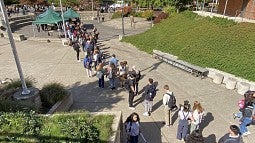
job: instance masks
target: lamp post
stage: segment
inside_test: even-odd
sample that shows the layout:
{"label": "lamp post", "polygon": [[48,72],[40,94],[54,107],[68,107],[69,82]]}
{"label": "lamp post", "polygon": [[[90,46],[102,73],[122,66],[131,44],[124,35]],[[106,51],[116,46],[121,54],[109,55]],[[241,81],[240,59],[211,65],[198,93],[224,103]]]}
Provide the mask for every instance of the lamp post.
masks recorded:
{"label": "lamp post", "polygon": [[65,40],[67,37],[67,36],[65,24],[63,13],[62,0],[60,0],[61,14],[62,19],[63,23],[63,28],[65,36]]}
{"label": "lamp post", "polygon": [[6,25],[6,29],[9,39],[12,49],[12,50],[16,64],[20,78],[22,86],[22,93],[20,94],[25,95],[26,95],[30,94],[30,90],[28,90],[26,85],[22,70],[19,59],[15,44],[12,33],[7,16],[4,3],[3,0],[0,0],[0,7],[2,12],[3,18],[4,21]]}
{"label": "lamp post", "polygon": [[121,13],[122,21],[122,35],[123,37],[125,33],[124,32],[124,17],[123,12],[124,4],[123,0],[122,1],[122,9]]}

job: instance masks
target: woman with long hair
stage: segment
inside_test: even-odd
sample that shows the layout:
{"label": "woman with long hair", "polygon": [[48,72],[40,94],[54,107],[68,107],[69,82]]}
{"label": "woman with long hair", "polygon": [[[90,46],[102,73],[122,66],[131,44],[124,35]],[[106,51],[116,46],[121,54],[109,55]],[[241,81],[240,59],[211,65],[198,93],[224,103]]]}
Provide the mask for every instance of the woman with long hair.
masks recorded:
{"label": "woman with long hair", "polygon": [[204,113],[204,109],[202,107],[200,102],[196,101],[195,100],[192,111],[192,115],[194,119],[191,123],[190,129],[190,133],[194,131],[195,129],[199,129],[199,125],[201,122],[203,118]]}
{"label": "woman with long hair", "polygon": [[125,124],[125,128],[127,133],[127,137],[128,143],[138,143],[138,137],[140,133],[140,119],[138,114],[134,112],[126,119]]}

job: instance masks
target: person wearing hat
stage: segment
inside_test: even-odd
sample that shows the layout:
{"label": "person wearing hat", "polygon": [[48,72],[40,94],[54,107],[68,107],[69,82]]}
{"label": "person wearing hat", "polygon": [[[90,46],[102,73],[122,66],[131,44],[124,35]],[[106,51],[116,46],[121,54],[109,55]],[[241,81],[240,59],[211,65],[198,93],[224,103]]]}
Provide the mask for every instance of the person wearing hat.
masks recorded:
{"label": "person wearing hat", "polygon": [[234,125],[231,125],[230,128],[229,133],[225,134],[224,136],[219,139],[218,143],[244,143],[242,138],[240,134],[240,130],[239,130],[238,126]]}

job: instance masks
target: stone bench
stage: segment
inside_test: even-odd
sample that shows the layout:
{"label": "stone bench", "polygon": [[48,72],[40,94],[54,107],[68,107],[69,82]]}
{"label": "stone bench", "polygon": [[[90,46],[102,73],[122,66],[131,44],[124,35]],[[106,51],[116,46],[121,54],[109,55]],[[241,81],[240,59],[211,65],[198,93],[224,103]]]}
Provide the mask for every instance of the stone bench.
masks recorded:
{"label": "stone bench", "polygon": [[[12,33],[13,37],[14,40],[18,41],[22,41],[26,40],[26,39],[25,35],[22,34]],[[2,37],[4,37],[9,38],[7,32],[3,31],[2,34],[1,38]]]}
{"label": "stone bench", "polygon": [[207,69],[197,66],[191,64],[181,60],[178,60],[178,57],[156,50],[153,50],[153,57],[161,60],[166,62],[167,63],[179,68],[188,72],[190,72],[190,73],[195,75],[195,76],[203,78],[206,77],[209,72]]}

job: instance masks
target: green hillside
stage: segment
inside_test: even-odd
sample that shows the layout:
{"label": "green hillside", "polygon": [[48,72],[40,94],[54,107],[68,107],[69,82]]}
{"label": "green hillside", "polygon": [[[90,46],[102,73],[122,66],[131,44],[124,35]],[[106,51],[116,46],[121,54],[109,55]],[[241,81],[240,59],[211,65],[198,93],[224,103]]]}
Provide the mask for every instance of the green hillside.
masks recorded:
{"label": "green hillside", "polygon": [[175,15],[154,26],[154,27],[144,33],[124,38],[122,41],[129,42],[141,50],[151,53],[153,49],[155,49],[170,53],[177,56],[181,59],[202,67],[206,67],[215,68],[255,82],[255,60],[253,56],[255,52],[255,24],[249,23],[237,23],[221,18],[216,18],[202,17],[188,11]]}

